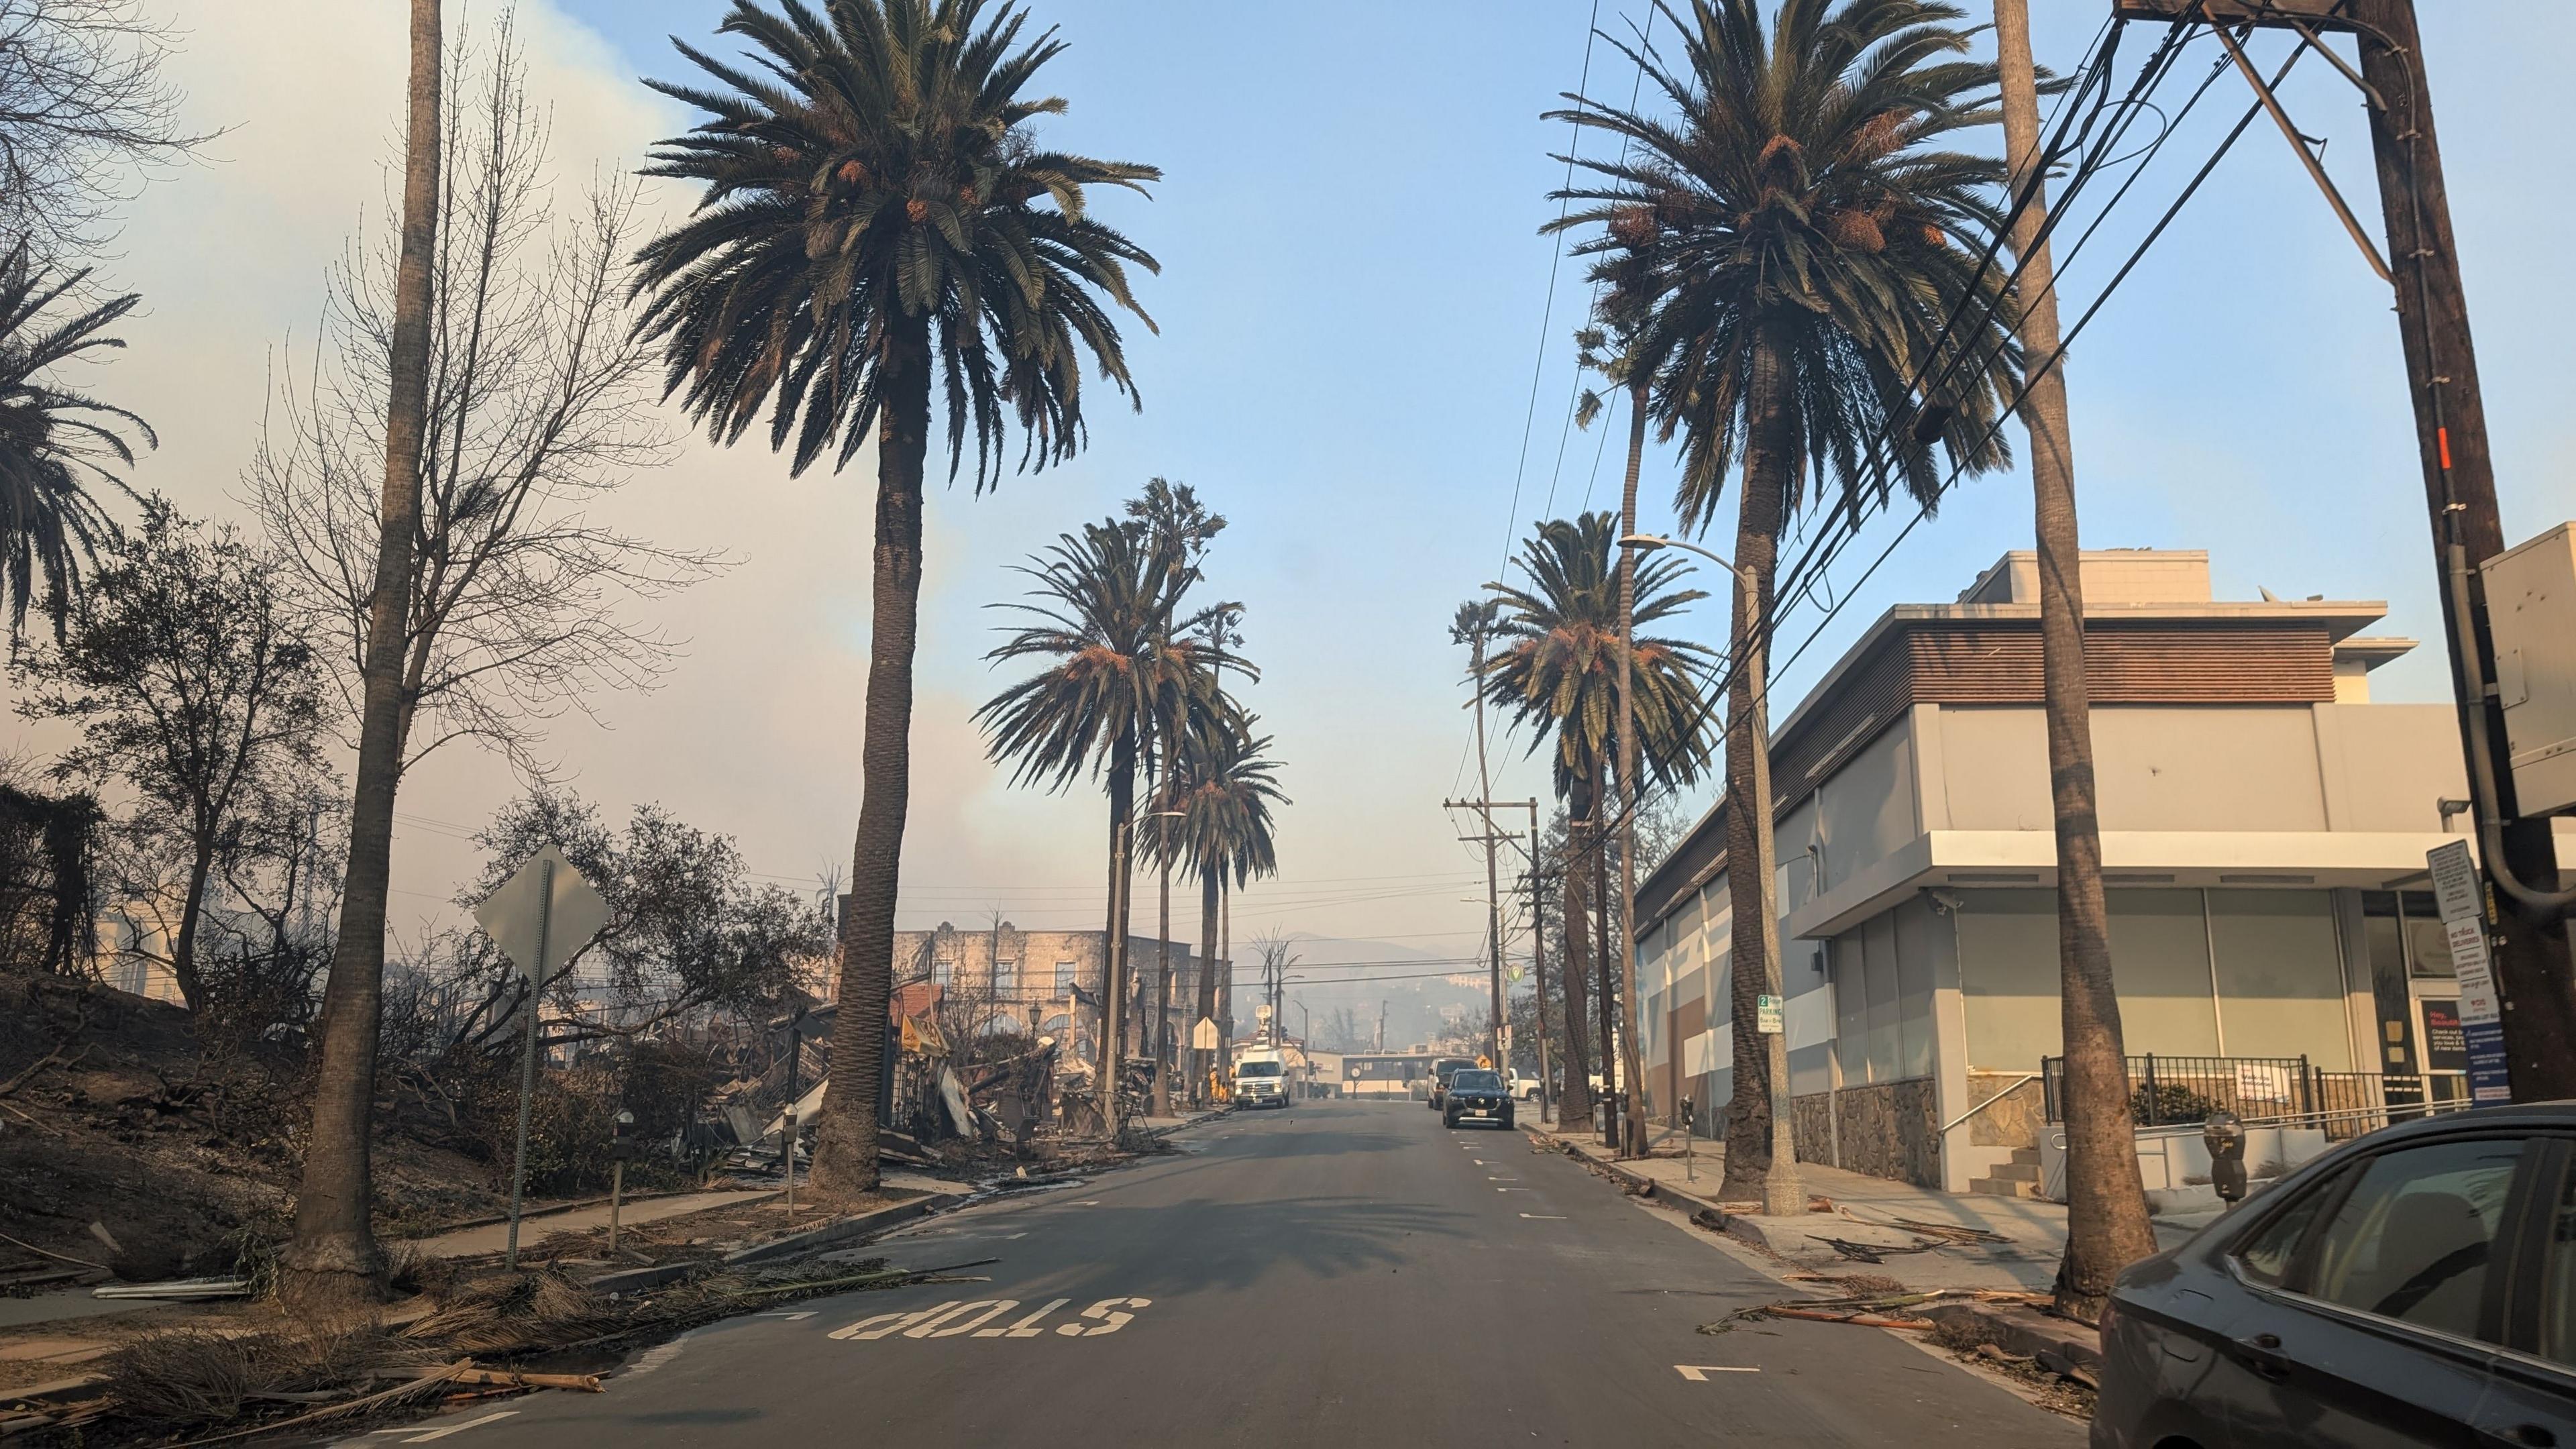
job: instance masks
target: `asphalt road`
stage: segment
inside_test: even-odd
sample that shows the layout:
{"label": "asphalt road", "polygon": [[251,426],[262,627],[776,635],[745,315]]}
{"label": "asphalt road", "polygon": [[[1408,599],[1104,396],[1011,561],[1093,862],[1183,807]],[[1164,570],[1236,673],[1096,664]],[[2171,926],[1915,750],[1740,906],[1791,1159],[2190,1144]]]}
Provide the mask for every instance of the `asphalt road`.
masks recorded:
{"label": "asphalt road", "polygon": [[2082,1442],[2077,1427],[1880,1330],[1790,1321],[1705,1336],[1696,1327],[1782,1290],[1664,1213],[1631,1202],[1560,1154],[1536,1152],[1519,1133],[1447,1128],[1419,1104],[1323,1103],[1219,1119],[1179,1134],[1186,1152],[1081,1185],[931,1219],[878,1246],[901,1267],[992,1257],[991,1281],[846,1295],[713,1325],[636,1356],[600,1395],[541,1394],[374,1433],[361,1443],[405,1443],[434,1432],[460,1449],[738,1445],[1098,1446],[1147,1444],[1364,1446],[1709,1444],[2065,1446]]}

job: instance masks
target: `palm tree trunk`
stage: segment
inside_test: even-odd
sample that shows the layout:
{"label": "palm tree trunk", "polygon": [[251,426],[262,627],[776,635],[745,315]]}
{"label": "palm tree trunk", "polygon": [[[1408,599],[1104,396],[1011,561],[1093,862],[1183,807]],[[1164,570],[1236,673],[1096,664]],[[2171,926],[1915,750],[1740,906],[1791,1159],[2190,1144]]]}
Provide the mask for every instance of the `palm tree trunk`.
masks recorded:
{"label": "palm tree trunk", "polygon": [[2157,1250],[2135,1147],[2119,1004],[2113,982],[2091,740],[2078,528],[2067,400],[2062,370],[2055,364],[2059,333],[2048,245],[2038,237],[2046,219],[2045,182],[2030,172],[2039,148],[2039,124],[2026,6],[2022,0],[1997,0],[1995,8],[2002,109],[2016,195],[2026,185],[2033,192],[2010,237],[2022,267],[2020,295],[2029,299],[2018,328],[2027,358],[2044,369],[2029,380],[2019,410],[2029,434],[2034,493],[2046,731],[2055,823],[2067,1149],[2068,1239],[2053,1293],[2060,1312],[2087,1322],[2095,1320],[2120,1268]]}
{"label": "palm tree trunk", "polygon": [[[1593,880],[1594,937],[1595,955],[1593,965],[1598,1045],[1605,1094],[1615,1099],[1623,1090],[1617,1065],[1619,1046],[1615,1026],[1620,1008],[1613,982],[1611,953],[1613,929],[1609,886],[1608,855],[1612,837],[1605,820],[1598,819],[1609,806],[1610,792],[1604,788],[1596,794],[1595,817],[1589,854]],[[1596,771],[1608,762],[1595,760]]]}
{"label": "palm tree trunk", "polygon": [[[1620,670],[1618,690],[1617,769],[1621,822],[1617,838],[1620,857],[1619,922],[1619,970],[1624,1004],[1621,1064],[1626,1081],[1627,1123],[1621,1150],[1625,1156],[1641,1157],[1647,1154],[1634,937],[1635,887],[1634,855],[1638,754],[1634,714],[1632,654],[1636,550],[1621,547],[1619,587]],[[1631,389],[1631,422],[1627,466],[1624,478],[1620,538],[1635,535],[1637,496],[1646,436],[1649,395],[1642,377]]]}
{"label": "palm tree trunk", "polygon": [[886,1061],[895,913],[909,790],[909,735],[922,574],[923,477],[928,438],[931,365],[927,324],[915,321],[890,334],[883,363],[885,400],[879,431],[879,479],[873,569],[871,648],[865,697],[862,749],[863,799],[854,847],[849,906],[842,920],[842,958],[830,1081],[818,1115],[809,1184],[819,1197],[845,1196],[872,1191],[879,1185],[879,1102]]}
{"label": "palm tree trunk", "polygon": [[1166,840],[1164,856],[1160,863],[1158,939],[1158,972],[1154,1026],[1156,1067],[1153,1096],[1154,1111],[1156,1116],[1170,1116],[1172,1107],[1171,1078],[1174,1061],[1170,1014],[1172,981],[1170,941],[1171,868]]}
{"label": "palm tree trunk", "polygon": [[1122,1129],[1118,1088],[1125,1058],[1128,994],[1127,929],[1132,872],[1131,863],[1134,783],[1137,755],[1137,738],[1131,725],[1113,743],[1108,782],[1111,832],[1101,1034],[1099,1049],[1101,1059],[1098,1090],[1105,1129],[1114,1143]]}
{"label": "palm tree trunk", "polygon": [[1562,919],[1564,938],[1560,975],[1563,991],[1567,1048],[1564,1091],[1558,1118],[1561,1127],[1579,1128],[1591,1119],[1594,1107],[1590,1087],[1590,1050],[1586,1042],[1586,1000],[1590,989],[1586,982],[1590,952],[1587,940],[1588,907],[1581,844],[1593,806],[1594,791],[1588,778],[1575,777],[1568,795],[1568,850],[1563,865]]}
{"label": "palm tree trunk", "polygon": [[1768,771],[1766,637],[1787,475],[1794,462],[1794,439],[1783,436],[1787,401],[1776,347],[1766,339],[1756,341],[1748,392],[1748,422],[1734,563],[1743,573],[1733,590],[1732,636],[1738,664],[1731,674],[1727,744],[1727,875],[1732,916],[1730,1013],[1733,1056],[1723,1193],[1731,1197],[1767,1197],[1778,1155],[1788,1146],[1787,1124],[1775,1120],[1774,1100],[1787,1086],[1773,1079],[1786,1071],[1784,1038],[1759,1031],[1759,997],[1782,995],[1777,928],[1772,901],[1774,826]]}
{"label": "palm tree trunk", "polygon": [[[1196,1009],[1192,1018],[1193,1033],[1199,1020],[1214,1020],[1216,1013],[1218,942],[1217,935],[1221,878],[1218,871],[1202,870],[1202,917],[1200,925],[1200,968],[1198,977]],[[1209,1065],[1194,1046],[1190,1055],[1191,1101],[1200,1104],[1206,1100],[1206,1084]]]}
{"label": "palm tree trunk", "polygon": [[1231,1038],[1234,1022],[1232,1007],[1233,970],[1231,956],[1231,900],[1233,883],[1220,875],[1221,917],[1218,956],[1225,964],[1224,975],[1219,985],[1220,1041],[1216,1068],[1221,1080],[1230,1080]]}
{"label": "palm tree trunk", "polygon": [[419,525],[419,471],[424,438],[440,164],[442,23],[440,0],[411,0],[405,181],[388,377],[389,390],[378,551],[371,597],[348,859],[337,936],[321,1014],[311,1127],[297,1200],[293,1237],[280,1263],[278,1297],[300,1315],[335,1313],[384,1299],[385,1261],[372,1233],[371,1124],[378,1050],[393,811],[402,760],[402,674],[415,535]]}

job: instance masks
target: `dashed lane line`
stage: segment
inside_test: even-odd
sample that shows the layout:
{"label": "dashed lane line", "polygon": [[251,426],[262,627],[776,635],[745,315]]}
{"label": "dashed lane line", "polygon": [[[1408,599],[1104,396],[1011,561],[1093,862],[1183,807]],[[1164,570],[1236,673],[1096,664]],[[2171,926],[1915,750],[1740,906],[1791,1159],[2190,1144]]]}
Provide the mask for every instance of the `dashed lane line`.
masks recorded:
{"label": "dashed lane line", "polygon": [[1673,1365],[1677,1372],[1686,1379],[1696,1382],[1705,1382],[1709,1373],[1760,1373],[1759,1367],[1739,1366]]}

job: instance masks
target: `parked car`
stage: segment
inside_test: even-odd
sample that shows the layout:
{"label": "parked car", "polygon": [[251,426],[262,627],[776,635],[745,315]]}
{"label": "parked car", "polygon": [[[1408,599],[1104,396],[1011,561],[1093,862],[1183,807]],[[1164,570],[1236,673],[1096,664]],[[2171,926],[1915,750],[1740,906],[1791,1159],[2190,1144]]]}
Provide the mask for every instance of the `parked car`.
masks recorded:
{"label": "parked car", "polygon": [[1461,1069],[1477,1069],[1473,1058],[1439,1058],[1433,1063],[1428,1100],[1429,1107],[1435,1111],[1444,1110],[1445,1093],[1450,1077]]}
{"label": "parked car", "polygon": [[1536,1077],[1526,1076],[1514,1071],[1506,1075],[1506,1083],[1511,1096],[1517,1101],[1534,1101],[1538,1099],[1540,1083]]}
{"label": "parked car", "polygon": [[1487,1122],[1507,1130],[1514,1125],[1514,1101],[1501,1074],[1497,1071],[1469,1066],[1452,1074],[1446,1082],[1446,1101],[1443,1111],[1444,1125],[1452,1129],[1467,1121]]}
{"label": "parked car", "polygon": [[2134,1264],[2121,1275],[2102,1318],[2102,1385],[2090,1436],[2095,1449],[2185,1449],[2223,1445],[2576,1445],[2576,1102],[2464,1112],[2397,1125],[2323,1155],[2182,1244]]}

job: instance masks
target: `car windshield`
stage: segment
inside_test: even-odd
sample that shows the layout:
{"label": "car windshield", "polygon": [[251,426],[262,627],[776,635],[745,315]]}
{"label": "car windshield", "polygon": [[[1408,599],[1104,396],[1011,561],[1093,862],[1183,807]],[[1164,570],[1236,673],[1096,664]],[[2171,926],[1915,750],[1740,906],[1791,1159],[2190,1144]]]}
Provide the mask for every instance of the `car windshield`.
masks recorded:
{"label": "car windshield", "polygon": [[1451,1080],[1452,1091],[1499,1091],[1502,1085],[1498,1074],[1490,1070],[1463,1070],[1454,1074]]}
{"label": "car windshield", "polygon": [[1463,1070],[1472,1068],[1472,1062],[1461,1060],[1443,1060],[1436,1065],[1435,1070],[1436,1075],[1445,1080]]}
{"label": "car windshield", "polygon": [[1237,1073],[1239,1077],[1276,1077],[1283,1074],[1283,1064],[1273,1061],[1253,1061],[1239,1064]]}

